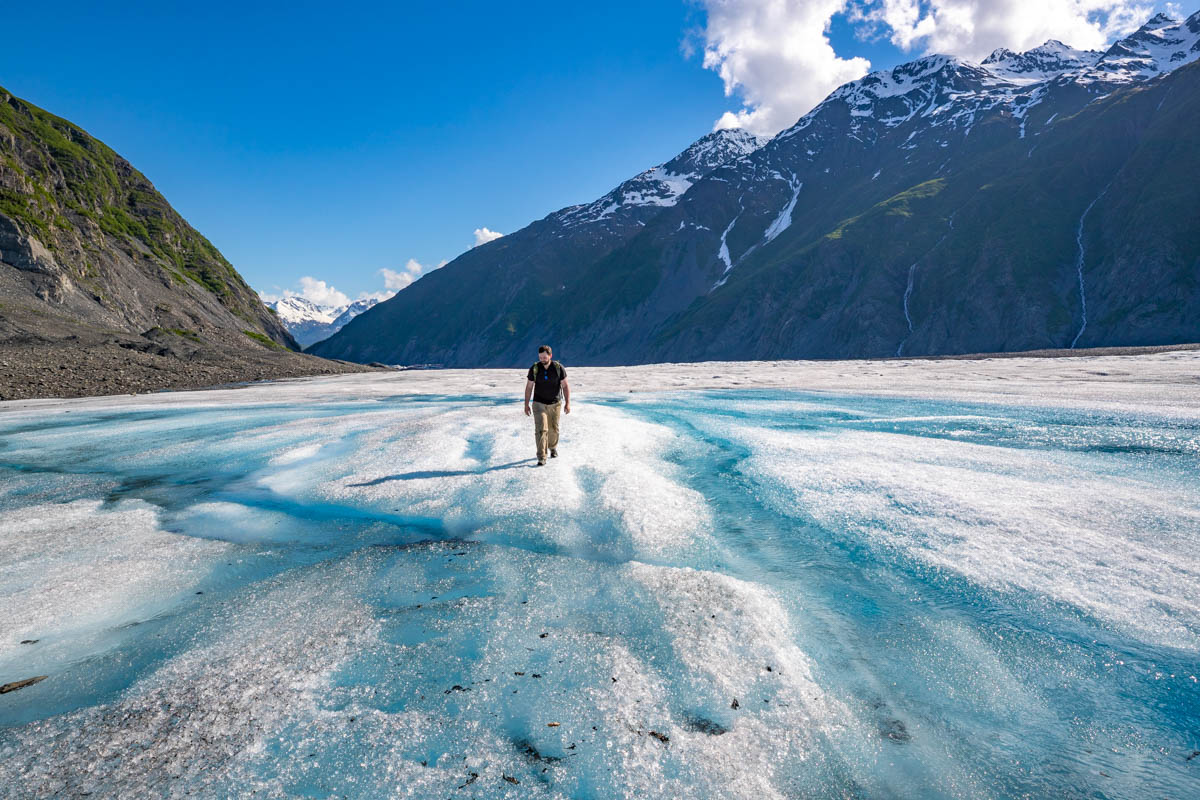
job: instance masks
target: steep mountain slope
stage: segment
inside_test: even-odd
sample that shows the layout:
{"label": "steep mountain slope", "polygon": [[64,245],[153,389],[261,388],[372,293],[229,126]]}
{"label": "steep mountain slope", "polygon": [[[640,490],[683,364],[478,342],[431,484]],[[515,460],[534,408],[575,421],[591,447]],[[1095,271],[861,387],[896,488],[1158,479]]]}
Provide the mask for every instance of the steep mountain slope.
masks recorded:
{"label": "steep mountain slope", "polygon": [[389,300],[364,313],[332,337],[309,348],[314,354],[365,362],[482,364],[519,362],[528,356],[528,343],[547,330],[537,323],[562,311],[553,307],[559,287],[575,283],[577,275],[637,234],[652,219],[674,206],[691,185],[717,166],[748,155],[763,143],[744,131],[720,131],[705,136],[676,157],[625,182],[597,201],[560,210],[514,233],[472,249],[440,269],[426,275]]}
{"label": "steep mountain slope", "polygon": [[111,149],[72,124],[0,89],[0,398],[189,385],[289,374],[345,370],[290,352],[298,346],[274,314],[270,313],[218,250],[183,220],[145,177]]}
{"label": "steep mountain slope", "polygon": [[[1054,40],[1021,55],[1000,49],[979,65],[946,55],[931,56],[848,83],[767,144],[708,171],[650,219],[638,219],[615,246],[588,251],[538,222],[519,232],[525,249],[544,253],[535,280],[496,250],[472,253],[470,271],[458,260],[380,305],[319,346],[318,352],[356,359],[465,366],[521,363],[539,340],[551,341],[568,361],[601,364],[709,358],[917,355],[1112,344],[1151,344],[1200,340],[1196,279],[1195,163],[1200,13],[1179,24],[1161,16],[1104,52],[1078,51]],[[434,296],[448,315],[430,314],[423,305]],[[508,337],[479,336],[501,324]]]}
{"label": "steep mountain slope", "polygon": [[[1200,226],[1195,215],[1200,189],[1193,176],[1200,173],[1200,66],[1190,66],[1153,83],[1119,91],[1039,130],[1035,146],[1016,138],[986,156],[890,196],[826,232],[789,238],[741,264],[726,286],[701,299],[657,334],[648,354],[704,360],[737,353],[744,357],[831,357],[1026,350],[1051,347],[1157,344],[1200,340]],[[985,124],[1004,127],[1004,119]]]}
{"label": "steep mountain slope", "polygon": [[[1192,195],[1196,128],[1187,121],[1199,90],[1196,67],[1167,70],[1200,57],[1200,25],[1195,15],[1183,26],[1150,22],[1156,36],[1175,43],[1158,70],[1113,69],[1110,58],[1126,66],[1131,41],[1144,39],[1145,29],[1086,65],[1086,55],[1047,43],[1033,58],[1005,59],[999,75],[948,57],[933,57],[847,85],[757,154],[771,165],[802,165],[795,183],[808,182],[798,204],[807,225],[770,238],[771,210],[782,206],[781,191],[761,188],[760,171],[729,177],[745,196],[769,199],[757,213],[743,211],[728,239],[735,242],[725,285],[699,296],[692,308],[641,342],[644,358],[777,357],[834,357],[1003,351],[1078,345],[1156,344],[1200,339],[1188,270],[1195,274],[1194,220],[1185,204],[1143,226],[1088,246],[1089,222],[1106,232],[1111,203],[1129,215]],[[1076,337],[1084,321],[1078,281],[1081,235],[1085,272],[1094,259],[1124,253],[1126,306],[1108,308],[1105,320]],[[823,165],[828,130],[845,132],[851,144]],[[1154,184],[1155,192],[1116,191],[1126,182]],[[1165,263],[1145,244],[1149,238],[1172,253]],[[1154,162],[1152,154],[1178,150],[1178,163]],[[1166,316],[1149,310],[1166,301],[1176,304]],[[1038,55],[1058,50],[1062,69]],[[830,185],[827,175],[837,175],[848,191]],[[803,155],[791,143],[799,137],[805,144]],[[701,214],[715,205],[697,200]],[[1017,70],[1041,79],[1026,83]],[[1095,291],[1112,293],[1102,282]]]}

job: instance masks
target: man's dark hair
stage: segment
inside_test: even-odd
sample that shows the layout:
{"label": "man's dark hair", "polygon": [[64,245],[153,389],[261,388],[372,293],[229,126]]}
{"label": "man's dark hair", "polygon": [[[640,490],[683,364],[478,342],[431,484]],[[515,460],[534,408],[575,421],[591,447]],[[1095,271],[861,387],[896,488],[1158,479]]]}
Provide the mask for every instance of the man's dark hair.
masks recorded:
{"label": "man's dark hair", "polygon": [[541,345],[538,349],[539,354],[543,352],[548,354],[552,354],[552,348],[548,345]]}

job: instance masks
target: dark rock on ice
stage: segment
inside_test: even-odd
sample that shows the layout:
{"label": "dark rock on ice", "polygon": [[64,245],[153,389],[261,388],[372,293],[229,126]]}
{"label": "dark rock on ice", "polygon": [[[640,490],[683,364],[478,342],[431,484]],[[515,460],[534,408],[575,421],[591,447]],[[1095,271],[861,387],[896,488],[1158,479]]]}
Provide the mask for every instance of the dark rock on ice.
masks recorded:
{"label": "dark rock on ice", "polygon": [[686,719],[684,725],[689,730],[715,736],[728,732],[728,729],[720,724],[708,718],[696,716]]}
{"label": "dark rock on ice", "polygon": [[885,721],[881,727],[881,734],[892,741],[901,742],[907,742],[911,740],[911,736],[907,731],[905,724],[901,720],[895,719],[890,719]]}
{"label": "dark rock on ice", "polygon": [[549,764],[561,761],[562,757],[544,755],[527,739],[514,740],[514,745],[521,754],[531,761]]}
{"label": "dark rock on ice", "polygon": [[0,695],[25,688],[46,679],[49,676],[42,675],[29,678],[0,685]]}

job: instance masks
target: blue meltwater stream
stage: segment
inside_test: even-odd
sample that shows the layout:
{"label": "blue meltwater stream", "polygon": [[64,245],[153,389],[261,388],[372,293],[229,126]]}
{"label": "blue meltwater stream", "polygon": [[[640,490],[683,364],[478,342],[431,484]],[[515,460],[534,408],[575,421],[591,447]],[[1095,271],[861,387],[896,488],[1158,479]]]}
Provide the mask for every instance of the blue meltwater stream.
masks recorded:
{"label": "blue meltwater stream", "polygon": [[693,392],[583,397],[562,421],[561,457],[534,468],[532,426],[512,399],[406,395],[334,402],[216,404],[195,393],[168,402],[78,403],[0,415],[0,683],[46,678],[0,696],[0,796],[146,796],[588,798],[1200,798],[1200,423],[1124,413],[779,392]]}

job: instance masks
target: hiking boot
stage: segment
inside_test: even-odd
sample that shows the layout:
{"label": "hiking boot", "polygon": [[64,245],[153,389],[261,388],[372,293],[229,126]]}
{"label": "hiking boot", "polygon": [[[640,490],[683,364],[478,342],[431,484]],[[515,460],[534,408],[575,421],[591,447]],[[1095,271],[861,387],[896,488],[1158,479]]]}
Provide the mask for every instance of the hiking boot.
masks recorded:
{"label": "hiking boot", "polygon": [[543,466],[546,464],[546,460],[543,458],[539,458],[537,461],[537,466]]}
{"label": "hiking boot", "polygon": [[554,458],[558,457],[557,449],[553,448],[550,452],[550,458]]}

